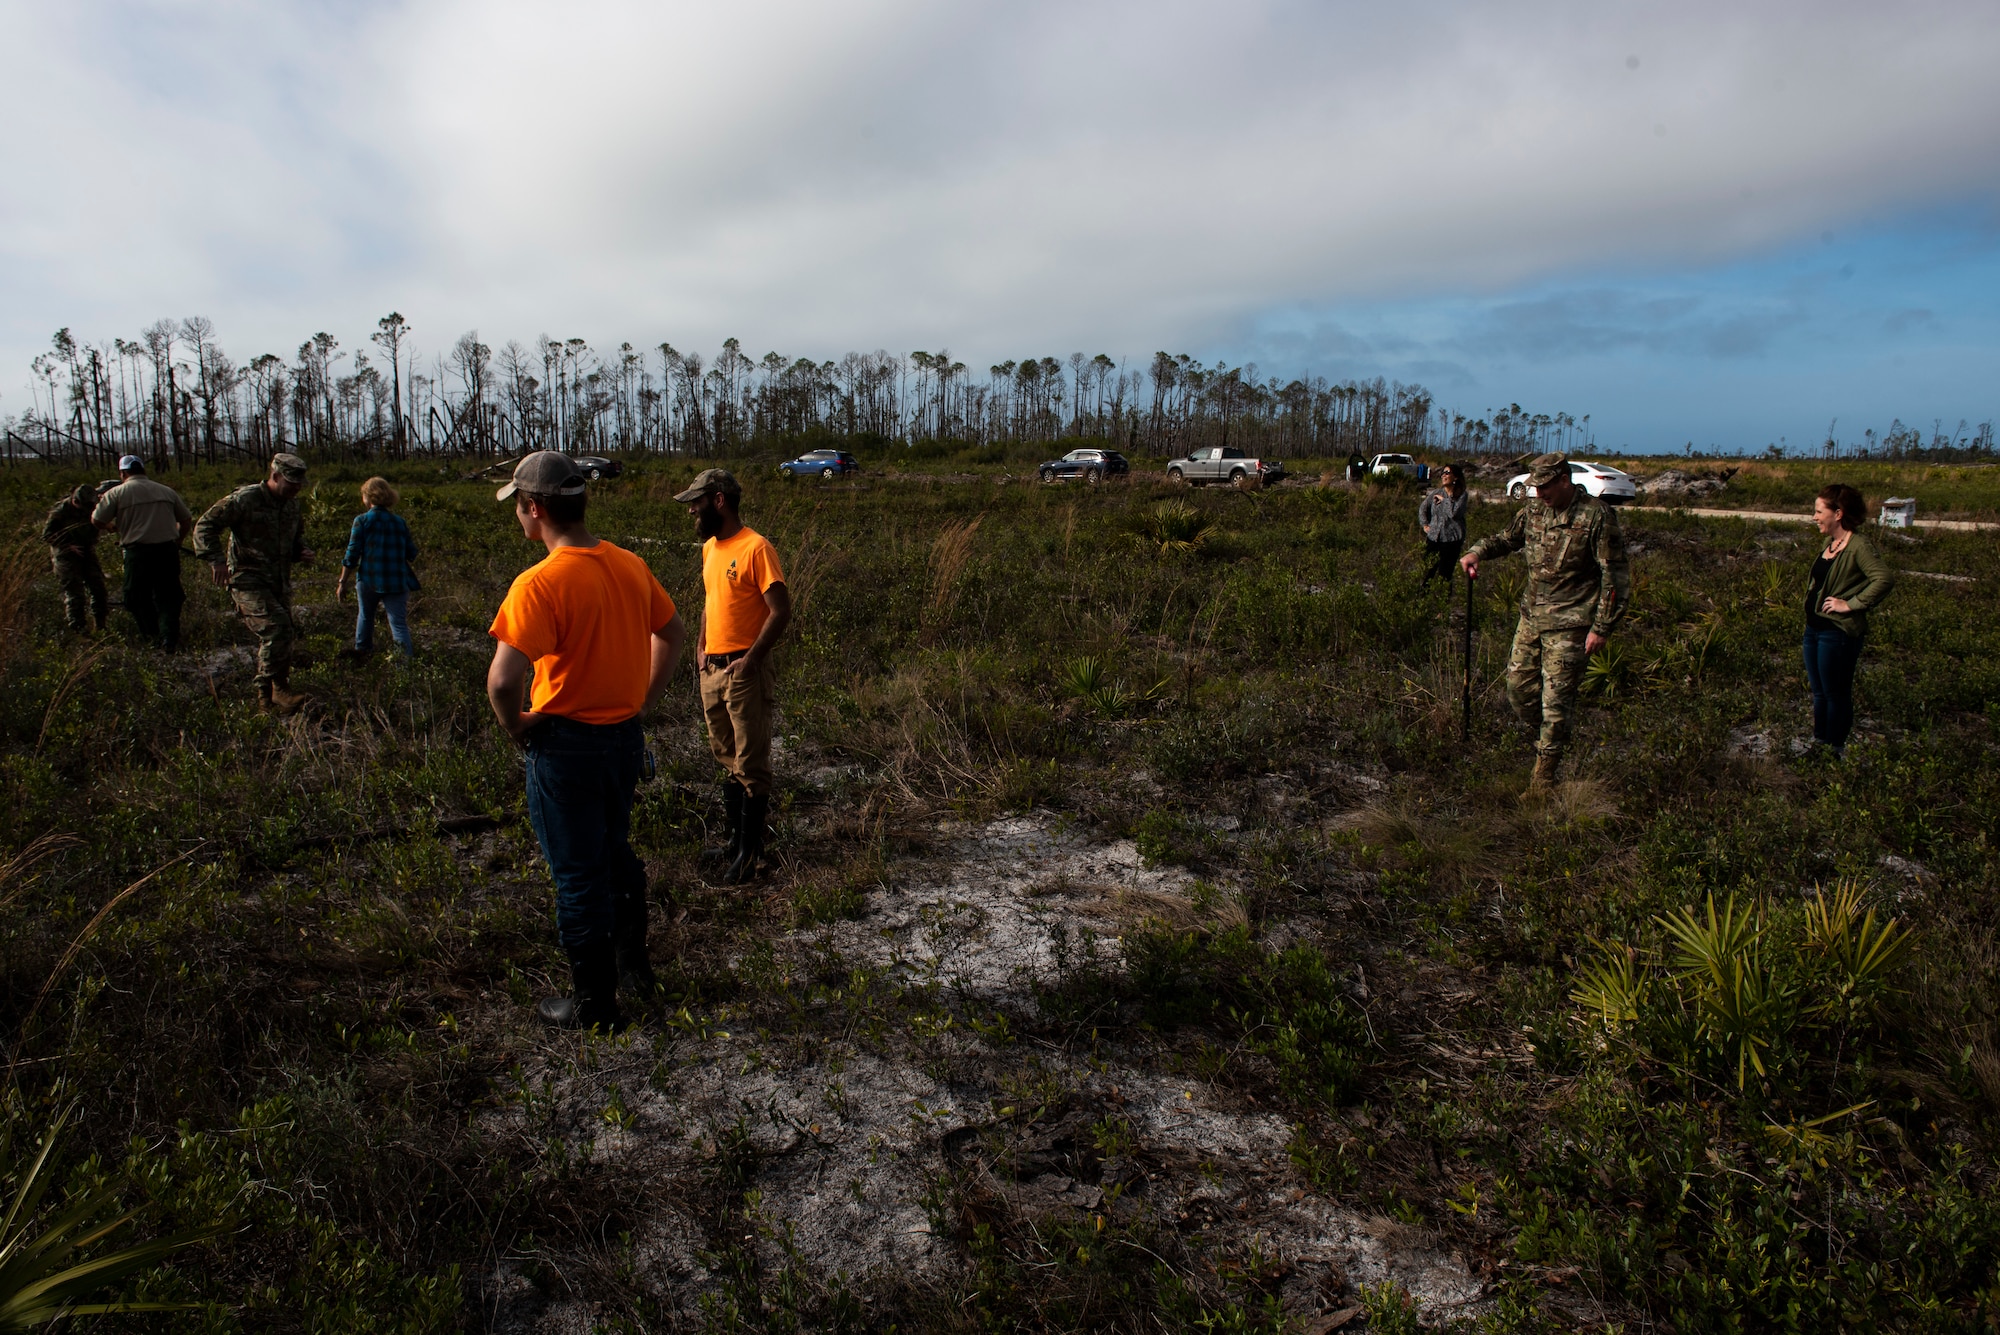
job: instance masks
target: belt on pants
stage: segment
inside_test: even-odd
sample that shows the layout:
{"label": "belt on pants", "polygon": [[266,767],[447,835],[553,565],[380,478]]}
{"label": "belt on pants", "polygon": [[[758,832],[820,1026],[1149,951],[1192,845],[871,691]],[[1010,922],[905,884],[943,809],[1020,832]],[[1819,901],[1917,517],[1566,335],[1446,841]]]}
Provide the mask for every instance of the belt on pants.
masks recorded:
{"label": "belt on pants", "polygon": [[726,668],[747,655],[748,650],[741,650],[725,653],[711,653],[706,655],[703,671]]}

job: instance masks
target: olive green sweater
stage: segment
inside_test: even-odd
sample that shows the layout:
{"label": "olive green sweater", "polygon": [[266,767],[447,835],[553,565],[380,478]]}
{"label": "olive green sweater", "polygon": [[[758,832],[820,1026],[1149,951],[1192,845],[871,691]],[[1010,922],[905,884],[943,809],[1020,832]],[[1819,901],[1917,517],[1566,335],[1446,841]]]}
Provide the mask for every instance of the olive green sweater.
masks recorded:
{"label": "olive green sweater", "polygon": [[1808,612],[1816,612],[1851,637],[1860,638],[1867,632],[1867,612],[1880,604],[1893,588],[1895,575],[1868,538],[1858,531],[1850,533],[1845,547],[1833,559],[1824,584],[1818,591],[1819,601],[1832,597],[1843,599],[1852,609],[1846,613],[1820,612],[1810,605],[1813,595],[1808,578]]}

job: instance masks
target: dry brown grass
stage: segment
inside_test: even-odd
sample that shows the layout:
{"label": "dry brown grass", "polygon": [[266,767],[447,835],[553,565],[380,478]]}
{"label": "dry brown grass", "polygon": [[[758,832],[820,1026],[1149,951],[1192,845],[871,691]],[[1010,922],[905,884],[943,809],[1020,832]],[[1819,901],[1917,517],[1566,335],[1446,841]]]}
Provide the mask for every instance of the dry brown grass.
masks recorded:
{"label": "dry brown grass", "polygon": [[817,528],[808,528],[794,545],[785,562],[786,585],[791,595],[794,618],[802,622],[820,579],[836,555],[820,536]]}
{"label": "dry brown grass", "polygon": [[0,678],[4,676],[17,650],[23,644],[23,630],[30,593],[34,582],[42,567],[43,555],[38,543],[23,541],[12,545],[0,555]]}
{"label": "dry brown grass", "polygon": [[1196,928],[1225,931],[1249,925],[1249,912],[1239,897],[1218,891],[1199,899],[1163,891],[1114,886],[1103,890],[1094,907],[1095,911],[1128,927],[1184,931]]}
{"label": "dry brown grass", "polygon": [[1384,848],[1395,848],[1410,844],[1424,845],[1434,823],[1422,809],[1392,796],[1370,801],[1337,817],[1334,823],[1337,828],[1353,831],[1368,845]]}
{"label": "dry brown grass", "polygon": [[71,834],[53,831],[44,833],[33,840],[0,867],[0,908],[10,903],[27,885],[27,873],[36,863],[68,849],[82,846],[82,840]]}
{"label": "dry brown grass", "polygon": [[941,670],[910,662],[889,676],[855,679],[853,697],[866,719],[852,730],[844,745],[853,754],[869,758],[879,770],[879,781],[906,810],[927,810],[941,802],[970,797],[993,801],[1001,796],[1008,778],[999,756],[973,738],[962,715],[953,706],[948,684],[940,680]]}
{"label": "dry brown grass", "polygon": [[928,562],[929,592],[927,603],[928,618],[934,621],[947,617],[956,600],[960,577],[970,556],[973,542],[984,516],[967,521],[955,520],[947,522],[932,546]]}
{"label": "dry brown grass", "polygon": [[1547,790],[1527,789],[1522,796],[1523,812],[1539,823],[1562,828],[1597,825],[1615,817],[1619,810],[1614,791],[1604,780],[1581,778],[1558,782]]}
{"label": "dry brown grass", "polygon": [[1437,733],[1454,733],[1461,727],[1463,707],[1463,661],[1454,655],[1440,653],[1420,667],[1405,673],[1398,702],[1418,727]]}
{"label": "dry brown grass", "polygon": [[1336,818],[1334,827],[1354,832],[1369,846],[1382,850],[1391,861],[1423,868],[1440,887],[1452,887],[1494,875],[1495,830],[1478,815],[1448,816],[1393,795],[1370,801]]}

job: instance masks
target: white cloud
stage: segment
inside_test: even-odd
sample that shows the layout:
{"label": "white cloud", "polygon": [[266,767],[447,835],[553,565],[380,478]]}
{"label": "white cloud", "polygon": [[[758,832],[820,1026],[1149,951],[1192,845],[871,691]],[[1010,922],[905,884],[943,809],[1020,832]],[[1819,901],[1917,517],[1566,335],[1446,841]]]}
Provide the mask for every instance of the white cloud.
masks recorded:
{"label": "white cloud", "polygon": [[393,305],[437,348],[473,325],[492,339],[550,334],[710,348],[728,334],[794,354],[943,345],[979,357],[1076,347],[1134,354],[1205,343],[1273,305],[1499,289],[1580,268],[1708,263],[1925,203],[1991,195],[2000,163],[2000,11],[1987,4],[1089,4],[935,5],[899,0],[730,6],[614,0],[447,2],[334,7],[0,1],[0,45],[15,55],[0,103],[12,131],[0,151],[0,388],[59,324],[92,338],[131,333],[159,315],[210,314],[232,351],[287,350],[319,327],[353,340]]}

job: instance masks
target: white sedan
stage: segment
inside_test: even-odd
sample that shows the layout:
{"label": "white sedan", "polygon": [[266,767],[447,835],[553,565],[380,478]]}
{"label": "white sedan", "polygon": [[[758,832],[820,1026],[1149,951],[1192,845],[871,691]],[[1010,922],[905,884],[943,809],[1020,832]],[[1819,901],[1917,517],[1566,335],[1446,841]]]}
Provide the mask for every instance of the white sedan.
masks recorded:
{"label": "white sedan", "polygon": [[[1570,466],[1573,483],[1587,494],[1613,505],[1622,505],[1634,499],[1637,493],[1634,480],[1620,469],[1598,463],[1571,461]],[[1507,496],[1513,500],[1522,500],[1536,492],[1529,482],[1529,474],[1523,473],[1511,479],[1507,485]]]}

